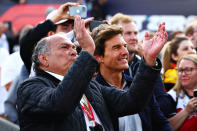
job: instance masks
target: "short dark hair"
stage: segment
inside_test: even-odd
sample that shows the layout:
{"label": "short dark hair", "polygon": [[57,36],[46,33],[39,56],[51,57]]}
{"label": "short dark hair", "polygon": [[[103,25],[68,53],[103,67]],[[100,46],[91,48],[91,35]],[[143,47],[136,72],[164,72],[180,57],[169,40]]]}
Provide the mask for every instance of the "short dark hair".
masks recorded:
{"label": "short dark hair", "polygon": [[91,36],[92,34],[92,37],[95,43],[96,47],[94,54],[94,55],[103,56],[104,56],[105,46],[105,41],[109,39],[118,34],[121,34],[122,36],[123,31],[122,27],[115,25],[102,24],[100,25],[93,30]]}
{"label": "short dark hair", "polygon": [[171,32],[168,37],[168,41],[169,41],[173,40],[176,36],[177,34],[184,33],[183,31],[177,30],[172,32]]}
{"label": "short dark hair", "polygon": [[177,52],[177,51],[179,47],[181,42],[185,40],[190,40],[186,37],[178,37],[172,40],[167,43],[166,44],[165,48],[164,49],[162,60],[164,72],[171,68],[171,64],[169,63],[176,63],[176,61],[172,59],[171,55],[172,56],[173,53],[176,57],[178,55]]}
{"label": "short dark hair", "polygon": [[185,40],[190,40],[186,37],[178,37],[174,39],[170,42],[171,47],[170,45],[170,55],[175,54],[173,55],[177,55],[177,51],[179,47],[181,42]]}

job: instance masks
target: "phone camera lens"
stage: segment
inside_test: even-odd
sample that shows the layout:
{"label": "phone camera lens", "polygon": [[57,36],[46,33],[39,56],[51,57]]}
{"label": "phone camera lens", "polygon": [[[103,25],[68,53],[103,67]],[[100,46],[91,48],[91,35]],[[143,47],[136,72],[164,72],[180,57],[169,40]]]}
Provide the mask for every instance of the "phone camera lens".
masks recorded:
{"label": "phone camera lens", "polygon": [[77,8],[76,13],[78,13],[79,15],[80,11],[79,8],[78,10]]}

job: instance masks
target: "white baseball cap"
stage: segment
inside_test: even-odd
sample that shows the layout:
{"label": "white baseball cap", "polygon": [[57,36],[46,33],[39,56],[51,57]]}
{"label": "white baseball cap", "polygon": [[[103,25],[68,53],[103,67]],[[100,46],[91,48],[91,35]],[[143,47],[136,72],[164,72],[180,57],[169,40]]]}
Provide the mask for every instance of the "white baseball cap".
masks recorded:
{"label": "white baseball cap", "polygon": [[[52,11],[47,15],[46,20],[50,19],[56,14],[57,10],[54,10]],[[63,19],[65,20],[61,20],[55,23],[55,25],[61,24],[69,20],[70,19]]]}

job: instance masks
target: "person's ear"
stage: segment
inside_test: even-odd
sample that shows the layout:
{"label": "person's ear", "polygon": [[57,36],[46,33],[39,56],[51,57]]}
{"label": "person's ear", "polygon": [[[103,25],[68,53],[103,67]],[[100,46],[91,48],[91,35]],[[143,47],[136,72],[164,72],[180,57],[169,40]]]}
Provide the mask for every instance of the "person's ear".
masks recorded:
{"label": "person's ear", "polygon": [[48,36],[54,35],[56,33],[52,31],[49,31],[48,34]]}
{"label": "person's ear", "polygon": [[172,54],[171,57],[173,60],[177,62],[179,58],[177,58],[179,57],[174,54]]}
{"label": "person's ear", "polygon": [[103,56],[94,56],[96,60],[100,63],[104,62],[103,61]]}
{"label": "person's ear", "polygon": [[46,55],[42,54],[40,54],[39,53],[38,58],[42,66],[47,67],[49,66],[48,60]]}

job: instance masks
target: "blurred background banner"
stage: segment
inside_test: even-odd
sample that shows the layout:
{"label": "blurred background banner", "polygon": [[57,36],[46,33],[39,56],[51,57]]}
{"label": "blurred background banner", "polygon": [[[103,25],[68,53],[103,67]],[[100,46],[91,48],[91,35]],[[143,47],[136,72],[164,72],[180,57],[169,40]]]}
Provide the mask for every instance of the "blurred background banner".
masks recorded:
{"label": "blurred background banner", "polygon": [[197,7],[196,9],[197,1],[195,0],[108,0],[108,5],[112,7],[113,8],[108,8],[108,10],[109,14],[113,14],[117,12],[122,12],[128,14],[147,15],[172,15],[182,15],[186,16],[193,15],[197,13]]}
{"label": "blurred background banner", "polygon": [[[159,24],[163,22],[167,23],[166,24],[166,30],[169,34],[172,31],[179,30],[184,31],[184,30],[186,26],[187,25],[193,21],[197,19],[197,16],[195,15],[183,16],[185,15],[173,15],[167,14],[169,15],[130,15],[134,20],[135,21],[137,26],[139,30],[139,39],[143,39],[145,32],[149,31],[150,32],[156,32]],[[107,19],[110,19],[112,17],[111,15],[107,15]]]}
{"label": "blurred background banner", "polygon": [[[106,19],[110,19],[112,15],[113,15],[119,12],[126,14],[131,15],[136,22],[140,32],[139,35],[140,40],[144,34],[146,30],[152,31],[156,31],[158,24],[164,21],[166,22],[166,28],[169,33],[173,30],[183,30],[188,23],[196,19],[197,11],[196,4],[197,6],[197,0],[106,0],[106,2],[102,9],[105,13]],[[56,8],[61,4],[70,1],[75,2],[79,0],[26,0],[26,4],[17,4],[16,0],[0,0],[0,22],[12,21],[12,25],[18,32],[24,25],[28,24],[35,25],[44,20],[45,20],[45,12],[47,7],[52,6]],[[83,0],[86,1],[90,0]]]}
{"label": "blurred background banner", "polygon": [[59,4],[17,4],[19,5],[15,5],[10,8],[4,13],[2,15],[0,18],[1,23],[2,22],[11,21],[12,23],[12,27],[14,27],[15,28],[17,32],[24,26],[28,24],[35,26],[36,25],[41,22],[45,20],[45,13],[46,9],[50,6],[57,8],[61,5]]}
{"label": "blurred background banner", "polygon": [[143,39],[144,33],[148,30],[154,32],[157,30],[158,24],[159,24],[164,21],[166,22],[166,29],[168,33],[174,30],[184,30],[186,25],[192,21],[196,19],[197,14],[197,10],[196,6],[197,4],[197,0],[108,0],[108,7],[114,7],[112,8],[108,8],[107,7],[106,12],[108,12],[108,16],[107,19],[110,19],[111,16],[118,12],[121,12],[130,15],[136,21],[139,31],[139,39]]}

